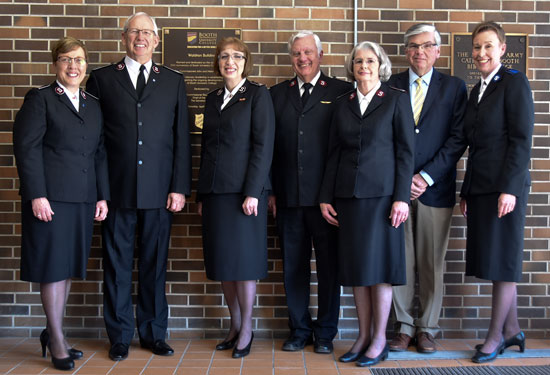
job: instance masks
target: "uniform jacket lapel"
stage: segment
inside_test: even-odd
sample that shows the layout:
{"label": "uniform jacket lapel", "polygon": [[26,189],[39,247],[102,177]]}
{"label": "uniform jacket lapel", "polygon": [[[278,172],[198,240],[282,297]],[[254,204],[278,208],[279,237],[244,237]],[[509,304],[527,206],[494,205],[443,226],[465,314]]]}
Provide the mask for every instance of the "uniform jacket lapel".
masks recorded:
{"label": "uniform jacket lapel", "polygon": [[[224,108],[222,111],[227,109],[231,106],[240,101],[245,101],[246,97],[249,87],[250,83],[247,79],[242,86],[239,89],[236,94],[232,97],[228,103]],[[221,108],[221,106],[223,102],[223,95],[219,95],[221,96],[221,101],[219,105]]]}
{"label": "uniform jacket lapel", "polygon": [[288,89],[288,96],[290,100],[290,101],[298,112],[302,112],[302,107],[300,91],[298,82],[297,77],[295,77],[289,82]]}
{"label": "uniform jacket lapel", "polygon": [[158,66],[153,62],[151,67],[151,71],[149,72],[149,76],[142,94],[141,101],[145,100],[148,96],[154,92],[159,80],[161,79],[161,72]]}
{"label": "uniform jacket lapel", "polygon": [[[81,114],[77,111],[71,101],[68,97],[63,89],[56,82],[52,85],[52,89],[53,89],[55,94],[62,103],[66,106],[77,116],[82,119],[82,118]],[[79,105],[81,109],[83,101],[82,96],[81,95],[79,101]],[[79,88],[79,94],[77,95],[80,95],[81,90]]]}
{"label": "uniform jacket lapel", "polygon": [[115,76],[118,82],[124,89],[128,91],[131,96],[136,100],[139,99],[135,88],[129,76],[129,73],[123,59],[118,63],[114,67],[117,73]]}
{"label": "uniform jacket lapel", "polygon": [[[368,106],[367,107],[362,117],[366,117],[382,104],[387,91],[387,86],[383,84],[382,85],[378,90],[377,90]],[[358,109],[359,108],[359,104],[357,104]]]}
{"label": "uniform jacket lapel", "polygon": [[348,95],[348,105],[350,110],[353,114],[359,118],[362,118],[356,90],[355,90]]}
{"label": "uniform jacket lapel", "polygon": [[482,97],[480,101],[480,103],[486,99],[497,87],[498,85],[501,81],[506,68],[505,69],[504,64],[495,75],[485,90]]}

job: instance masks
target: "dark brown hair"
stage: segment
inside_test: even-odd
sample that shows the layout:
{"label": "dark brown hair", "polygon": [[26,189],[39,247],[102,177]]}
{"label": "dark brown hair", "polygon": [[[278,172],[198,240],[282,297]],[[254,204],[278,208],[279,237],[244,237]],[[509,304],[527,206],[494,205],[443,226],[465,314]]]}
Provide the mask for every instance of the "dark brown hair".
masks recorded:
{"label": "dark brown hair", "polygon": [[245,57],[245,65],[243,70],[242,77],[245,78],[249,75],[252,70],[253,65],[252,60],[252,56],[248,47],[243,41],[235,37],[227,37],[220,40],[217,45],[214,58],[213,67],[213,71],[217,76],[221,76],[219,68],[219,56],[222,51],[229,46],[238,51],[244,53]]}
{"label": "dark brown hair", "polygon": [[72,51],[78,48],[82,48],[84,52],[86,61],[88,61],[88,52],[83,42],[75,38],[71,37],[63,37],[56,42],[52,47],[51,53],[52,55],[52,60],[54,64],[56,62],[60,54],[67,53]]}

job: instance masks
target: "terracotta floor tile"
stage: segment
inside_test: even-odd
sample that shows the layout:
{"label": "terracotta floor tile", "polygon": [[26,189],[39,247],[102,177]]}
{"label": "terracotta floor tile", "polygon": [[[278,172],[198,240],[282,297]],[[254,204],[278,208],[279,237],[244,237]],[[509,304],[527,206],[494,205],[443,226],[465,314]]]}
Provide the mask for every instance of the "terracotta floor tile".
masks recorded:
{"label": "terracotta floor tile", "polygon": [[246,357],[243,362],[243,368],[264,368],[266,367],[273,368],[273,361],[271,358],[267,359],[257,359]]}
{"label": "terracotta floor tile", "polygon": [[332,369],[310,368],[308,366],[307,370],[307,374],[310,375],[339,375],[339,373],[337,369],[336,368]]}
{"label": "terracotta floor tile", "polygon": [[272,375],[273,373],[273,368],[257,368],[259,367],[251,368],[246,368],[246,367],[242,369],[241,375]]}
{"label": "terracotta floor tile", "polygon": [[85,366],[78,370],[78,375],[94,375],[107,374],[111,369],[111,367],[97,367]]}
{"label": "terracotta floor tile", "polygon": [[383,361],[372,367],[381,368],[396,368],[400,367],[399,362],[401,361],[399,361],[385,360],[387,361]]}
{"label": "terracotta floor tile", "polygon": [[427,367],[429,366],[429,361],[425,360],[402,360],[398,361],[395,362],[398,362],[400,367],[405,368]]}
{"label": "terracotta floor tile", "polygon": [[207,375],[208,369],[208,367],[200,368],[196,367],[182,368],[181,367],[177,369],[176,375]]}
{"label": "terracotta floor tile", "polygon": [[213,355],[212,353],[206,352],[186,352],[184,355],[184,360],[191,359],[212,359]]}
{"label": "terracotta floor tile", "polygon": [[274,370],[274,375],[306,375],[305,369],[303,368],[277,368],[277,366]]}
{"label": "terracotta floor tile", "polygon": [[240,373],[241,369],[239,368],[219,367],[217,368],[210,368],[210,371],[207,373],[210,375],[240,375]]}
{"label": "terracotta floor tile", "polygon": [[208,359],[186,359],[184,358],[181,362],[179,366],[182,367],[209,367],[212,360]]}
{"label": "terracotta floor tile", "polygon": [[148,362],[148,366],[146,367],[175,367],[179,364],[181,360],[180,356],[176,357],[163,357],[155,356],[153,359]]}
{"label": "terracotta floor tile", "polygon": [[17,366],[9,373],[12,374],[38,374],[48,368],[48,366]]}
{"label": "terracotta floor tile", "polygon": [[468,350],[473,349],[473,345],[469,342],[465,342],[465,340],[436,340],[438,350]]}
{"label": "terracotta floor tile", "polygon": [[128,359],[115,363],[115,368],[126,368],[130,367],[134,368],[138,367],[142,368],[146,366],[149,362],[149,360],[145,359],[132,359],[128,358]]}
{"label": "terracotta floor tile", "polygon": [[433,367],[455,367],[459,366],[459,362],[456,360],[445,360],[441,359],[443,360],[430,360],[426,362],[428,362],[428,366]]}
{"label": "terracotta floor tile", "polygon": [[539,365],[550,365],[550,358],[522,358],[517,360],[521,363],[521,365],[527,366],[532,365],[530,366]]}
{"label": "terracotta floor tile", "polygon": [[242,359],[235,359],[232,358],[228,359],[213,359],[211,367],[217,367],[236,368],[240,368],[242,365]]}
{"label": "terracotta floor tile", "polygon": [[[546,339],[526,339],[526,348],[529,349],[550,349],[550,340]],[[517,345],[511,348],[513,348],[517,349]]]}
{"label": "terracotta floor tile", "polygon": [[372,373],[369,368],[364,368],[354,367],[356,368],[346,369],[341,369],[340,372],[341,375],[372,375]]}
{"label": "terracotta floor tile", "polygon": [[[166,367],[168,368],[147,368],[140,374],[143,375],[173,375],[175,371],[175,368],[171,367]],[[135,372],[134,375],[138,375]]]}
{"label": "terracotta floor tile", "polygon": [[295,368],[303,368],[304,366],[304,361],[302,360],[283,360],[275,359],[274,362],[274,366],[276,367]]}

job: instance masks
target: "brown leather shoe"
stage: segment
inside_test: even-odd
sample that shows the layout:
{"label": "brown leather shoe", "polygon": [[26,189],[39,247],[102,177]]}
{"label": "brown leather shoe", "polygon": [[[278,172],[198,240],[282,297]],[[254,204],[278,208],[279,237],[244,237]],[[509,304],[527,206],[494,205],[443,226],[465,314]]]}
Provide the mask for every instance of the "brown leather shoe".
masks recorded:
{"label": "brown leather shoe", "polygon": [[433,353],[437,351],[436,348],[434,338],[430,333],[426,332],[421,332],[417,334],[416,338],[417,344],[416,343],[417,349],[418,353]]}
{"label": "brown leather shoe", "polygon": [[399,352],[406,351],[408,348],[412,339],[412,337],[408,335],[403,333],[399,333],[396,337],[393,338],[389,345],[390,351],[394,351]]}

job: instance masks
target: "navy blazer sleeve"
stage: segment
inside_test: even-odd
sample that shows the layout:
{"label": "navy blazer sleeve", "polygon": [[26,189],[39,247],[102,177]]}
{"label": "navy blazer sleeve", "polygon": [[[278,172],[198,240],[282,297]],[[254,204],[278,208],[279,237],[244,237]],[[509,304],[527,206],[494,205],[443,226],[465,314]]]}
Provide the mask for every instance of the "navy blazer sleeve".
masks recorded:
{"label": "navy blazer sleeve", "polygon": [[426,164],[422,168],[433,180],[437,184],[440,180],[448,175],[449,171],[455,169],[457,162],[464,153],[466,146],[466,141],[464,137],[463,121],[467,102],[467,90],[464,81],[455,78],[455,83],[454,87],[454,91],[452,95],[454,98],[452,108],[449,108],[450,114],[449,119],[450,123],[445,125],[450,127],[450,132],[449,136],[443,145],[433,158]]}
{"label": "navy blazer sleeve", "polygon": [[178,91],[177,93],[178,97],[173,129],[174,133],[174,156],[172,178],[170,191],[187,195],[191,195],[191,169],[190,164],[191,158],[189,129],[188,116],[188,112],[185,81],[183,75],[179,75]]}
{"label": "navy blazer sleeve", "polygon": [[395,168],[395,184],[393,196],[393,202],[398,201],[409,202],[410,196],[411,181],[414,169],[414,139],[412,118],[412,111],[409,96],[405,93],[400,93],[394,115],[393,126],[394,130],[393,134],[396,165]]}
{"label": "navy blazer sleeve", "polygon": [[32,89],[27,93],[23,104],[15,119],[13,130],[14,142],[14,152],[17,162],[18,170],[20,181],[20,194],[24,200],[47,197],[47,192],[46,181],[44,171],[44,165],[42,143],[47,130],[46,103],[44,98],[40,94],[38,89]]}

